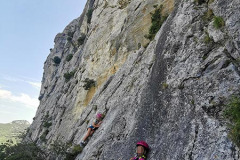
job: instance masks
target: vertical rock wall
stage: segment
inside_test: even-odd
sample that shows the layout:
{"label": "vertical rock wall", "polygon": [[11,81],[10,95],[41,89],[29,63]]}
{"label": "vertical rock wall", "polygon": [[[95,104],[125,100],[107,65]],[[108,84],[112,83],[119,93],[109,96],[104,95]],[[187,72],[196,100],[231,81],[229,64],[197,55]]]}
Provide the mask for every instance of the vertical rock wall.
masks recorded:
{"label": "vertical rock wall", "polygon": [[[48,146],[55,141],[78,144],[86,132],[87,126],[91,124],[97,112],[103,112],[106,116],[100,128],[95,132],[82,152],[76,159],[83,160],[108,159],[129,159],[135,153],[135,143],[140,140],[146,140],[152,148],[147,159],[157,160],[162,159],[239,159],[239,150],[227,137],[228,131],[226,121],[223,117],[223,111],[227,102],[231,95],[239,93],[239,78],[240,24],[239,20],[240,4],[239,0],[228,0],[201,1],[185,0],[179,1],[167,0],[163,1],[151,0],[146,1],[138,0],[88,0],[82,16],[71,22],[62,33],[58,34],[55,39],[55,45],[45,63],[40,98],[40,104],[34,121],[30,128],[31,138],[43,146]],[[151,25],[151,13],[162,4],[163,8],[162,14],[170,14],[152,42],[145,38]],[[217,29],[214,25],[214,16],[222,17],[225,25]],[[95,80],[95,85],[86,90],[84,88],[86,78]],[[57,55],[62,61],[57,65],[53,60]],[[72,73],[72,78],[66,79],[66,73]],[[79,42],[79,38],[86,36],[83,42]],[[72,59],[67,60],[72,53]],[[92,10],[92,17],[88,16]]]}

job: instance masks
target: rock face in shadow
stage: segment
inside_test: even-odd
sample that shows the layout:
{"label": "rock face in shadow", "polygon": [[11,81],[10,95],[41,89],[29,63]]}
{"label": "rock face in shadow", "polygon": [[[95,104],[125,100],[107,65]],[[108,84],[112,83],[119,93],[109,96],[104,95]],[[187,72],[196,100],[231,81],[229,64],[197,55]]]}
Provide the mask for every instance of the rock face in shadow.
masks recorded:
{"label": "rock face in shadow", "polygon": [[[228,137],[227,121],[223,116],[223,111],[231,95],[239,94],[240,84],[239,68],[240,48],[240,24],[239,20],[240,10],[240,4],[238,0],[217,0],[200,3],[189,0],[174,1],[140,0],[116,0],[112,1],[100,0],[88,0],[82,16],[71,22],[62,33],[58,34],[55,39],[55,45],[45,63],[40,98],[40,104],[35,118],[29,130],[29,136],[41,146],[48,146],[55,141],[61,141],[65,143],[79,144],[86,132],[86,128],[93,122],[97,112],[101,112],[106,115],[101,126],[89,140],[82,152],[75,159],[82,160],[110,160],[117,159],[122,160],[129,159],[134,155],[136,142],[143,139],[152,147],[147,159],[153,160],[166,159],[166,160],[179,159],[199,160],[206,159],[239,159],[239,150]],[[162,4],[163,7],[162,15],[169,15],[152,41],[145,38],[151,25],[151,13]],[[224,25],[218,27],[214,26],[214,17],[222,17]],[[93,80],[95,84],[86,89],[86,79]],[[62,61],[57,64],[53,60],[57,55]],[[57,159],[63,159],[60,155]]]}

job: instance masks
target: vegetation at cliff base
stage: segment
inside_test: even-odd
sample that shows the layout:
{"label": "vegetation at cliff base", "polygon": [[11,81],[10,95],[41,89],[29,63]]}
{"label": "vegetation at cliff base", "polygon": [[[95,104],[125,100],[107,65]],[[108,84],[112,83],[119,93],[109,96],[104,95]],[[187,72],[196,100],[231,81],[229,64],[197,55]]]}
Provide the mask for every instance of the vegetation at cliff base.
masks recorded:
{"label": "vegetation at cliff base", "polygon": [[14,121],[10,123],[2,124],[0,122],[0,144],[3,143],[5,143],[13,145],[19,142],[20,142],[20,140],[18,136],[22,134],[29,126],[30,124],[26,121]]}
{"label": "vegetation at cliff base", "polygon": [[[24,140],[22,139],[27,137],[27,133],[30,134],[29,131],[30,130],[28,130],[21,133],[16,136],[19,140],[18,143],[14,144],[6,143],[1,143],[0,146],[0,160],[44,160],[46,159],[46,155],[43,151],[43,150],[38,147],[35,143],[29,140],[30,141],[22,141]],[[23,124],[25,123],[20,123]]]}
{"label": "vegetation at cliff base", "polygon": [[34,143],[29,143],[23,142],[25,143],[19,143],[13,146],[7,145],[9,144],[4,144],[0,145],[0,159],[3,160],[43,160],[46,158],[44,152]]}
{"label": "vegetation at cliff base", "polygon": [[79,145],[77,145],[73,147],[72,152],[68,153],[66,153],[66,156],[64,160],[72,160],[76,158],[78,154],[80,154],[82,151],[82,147]]}
{"label": "vegetation at cliff base", "polygon": [[227,107],[224,112],[225,117],[229,119],[231,123],[229,125],[230,130],[229,134],[229,138],[239,147],[240,147],[240,98],[236,96],[232,97],[227,106]]}

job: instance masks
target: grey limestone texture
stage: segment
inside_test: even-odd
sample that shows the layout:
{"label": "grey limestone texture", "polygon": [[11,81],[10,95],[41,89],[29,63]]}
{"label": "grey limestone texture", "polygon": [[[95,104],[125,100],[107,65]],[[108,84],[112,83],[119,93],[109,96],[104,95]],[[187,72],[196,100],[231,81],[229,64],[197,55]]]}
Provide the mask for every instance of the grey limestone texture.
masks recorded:
{"label": "grey limestone texture", "polygon": [[[96,113],[100,112],[104,113],[105,117],[102,124],[89,140],[82,153],[77,156],[76,160],[124,160],[129,159],[134,155],[136,141],[143,140],[150,144],[151,149],[148,155],[148,160],[240,160],[239,149],[228,137],[229,130],[227,126],[228,121],[223,116],[223,111],[230,97],[235,94],[239,94],[240,84],[240,0],[215,0],[199,4],[192,0],[105,0],[88,0],[82,15],[70,23],[63,32],[58,34],[54,40],[55,44],[44,65],[44,70],[40,95],[40,105],[29,131],[31,139],[47,150],[54,141],[60,141],[64,143],[79,144],[86,132],[86,128],[94,121]],[[163,4],[164,12],[170,14],[152,41],[145,38],[151,25],[151,14],[155,9],[155,4]],[[225,25],[218,29],[214,27],[214,18],[207,19],[204,17],[210,9],[215,16],[222,17]],[[88,90],[83,89],[87,78],[95,80],[95,85]],[[68,80],[64,78],[64,74],[72,72],[72,77]],[[57,65],[53,60],[56,55],[62,60]],[[49,159],[61,159],[64,157],[51,155]],[[85,37],[84,42],[78,43],[79,37]],[[92,17],[87,17],[89,10],[93,10]],[[72,58],[68,62],[66,58],[72,53]],[[43,123],[50,123],[47,127]]]}

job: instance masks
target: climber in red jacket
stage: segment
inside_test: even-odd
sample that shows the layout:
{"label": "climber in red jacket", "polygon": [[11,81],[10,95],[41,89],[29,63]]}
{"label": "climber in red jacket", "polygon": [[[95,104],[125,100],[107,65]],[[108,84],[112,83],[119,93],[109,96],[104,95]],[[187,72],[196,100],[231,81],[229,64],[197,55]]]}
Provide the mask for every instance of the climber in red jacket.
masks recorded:
{"label": "climber in red jacket", "polygon": [[149,151],[149,146],[145,141],[142,141],[138,142],[136,146],[137,146],[136,151],[136,156],[130,159],[131,160],[146,160],[146,156],[148,151]]}

